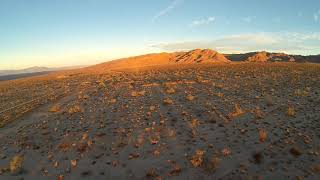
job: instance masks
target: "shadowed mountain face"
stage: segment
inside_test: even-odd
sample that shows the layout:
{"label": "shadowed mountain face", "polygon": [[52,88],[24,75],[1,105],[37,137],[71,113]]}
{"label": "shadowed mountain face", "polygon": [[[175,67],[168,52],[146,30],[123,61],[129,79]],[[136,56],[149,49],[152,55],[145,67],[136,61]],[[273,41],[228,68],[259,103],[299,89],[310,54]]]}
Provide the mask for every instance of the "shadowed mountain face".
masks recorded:
{"label": "shadowed mountain face", "polygon": [[299,62],[303,62],[316,63],[320,63],[320,55],[313,55],[307,56],[295,55],[293,56],[296,61]]}
{"label": "shadowed mountain face", "polygon": [[283,53],[272,53],[263,51],[261,52],[253,52],[242,54],[225,54],[225,57],[231,60],[231,61],[240,62],[238,61],[258,62],[305,62],[316,63],[320,63],[320,55],[305,56],[299,55],[290,55]]}

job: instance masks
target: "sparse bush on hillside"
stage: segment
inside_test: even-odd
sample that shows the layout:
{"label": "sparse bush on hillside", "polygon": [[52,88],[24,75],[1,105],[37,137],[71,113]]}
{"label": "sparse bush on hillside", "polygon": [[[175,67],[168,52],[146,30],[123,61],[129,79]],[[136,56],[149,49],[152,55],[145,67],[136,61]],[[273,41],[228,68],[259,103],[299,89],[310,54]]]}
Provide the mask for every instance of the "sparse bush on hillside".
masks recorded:
{"label": "sparse bush on hillside", "polygon": [[78,105],[73,105],[75,106],[70,107],[68,111],[70,114],[79,113],[77,112],[82,112],[82,108]]}

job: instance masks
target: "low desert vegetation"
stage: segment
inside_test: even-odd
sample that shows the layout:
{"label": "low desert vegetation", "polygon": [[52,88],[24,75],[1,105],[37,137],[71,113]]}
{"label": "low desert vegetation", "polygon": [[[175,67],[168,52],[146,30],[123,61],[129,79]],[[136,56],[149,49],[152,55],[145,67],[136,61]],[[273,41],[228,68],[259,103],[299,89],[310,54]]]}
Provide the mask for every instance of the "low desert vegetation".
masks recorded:
{"label": "low desert vegetation", "polygon": [[273,177],[274,173],[281,179],[294,179],[299,176],[308,179],[317,179],[319,173],[317,160],[320,153],[317,146],[319,124],[318,117],[320,111],[319,107],[320,67],[312,64],[254,63],[209,64],[149,67],[131,70],[120,70],[109,72],[104,69],[100,71],[84,71],[59,79],[56,75],[35,80],[31,79],[0,83],[0,109],[4,110],[29,101],[48,93],[63,93],[59,98],[41,99],[37,102],[26,105],[0,115],[0,121],[4,126],[0,138],[0,179],[22,178],[29,179],[87,179],[109,177],[129,179],[249,179]]}

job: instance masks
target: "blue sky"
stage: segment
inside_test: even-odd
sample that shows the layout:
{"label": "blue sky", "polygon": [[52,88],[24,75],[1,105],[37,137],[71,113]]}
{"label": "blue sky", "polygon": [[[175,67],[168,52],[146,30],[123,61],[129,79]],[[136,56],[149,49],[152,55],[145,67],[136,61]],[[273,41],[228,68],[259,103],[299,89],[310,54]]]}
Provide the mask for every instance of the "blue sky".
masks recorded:
{"label": "blue sky", "polygon": [[127,0],[0,0],[0,69],[18,69],[36,65],[52,67],[89,64],[93,64],[117,58],[147,53],[166,51],[178,51],[199,48],[212,48],[224,53],[232,53],[266,50],[284,52],[296,54],[320,54],[320,0],[314,0],[182,0],[141,0],[135,1]]}

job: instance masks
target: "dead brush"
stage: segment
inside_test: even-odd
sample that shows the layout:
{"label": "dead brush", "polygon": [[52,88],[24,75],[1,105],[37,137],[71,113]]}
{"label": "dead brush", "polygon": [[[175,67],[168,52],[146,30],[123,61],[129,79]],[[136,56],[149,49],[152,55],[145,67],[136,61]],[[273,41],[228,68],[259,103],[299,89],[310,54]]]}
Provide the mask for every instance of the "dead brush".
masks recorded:
{"label": "dead brush", "polygon": [[166,89],[166,93],[169,94],[173,94],[177,91],[175,89],[171,87],[171,88]]}
{"label": "dead brush", "polygon": [[262,129],[260,129],[259,132],[259,138],[261,142],[265,142],[267,139],[268,135],[266,130]]}
{"label": "dead brush", "polygon": [[190,94],[188,95],[187,95],[186,99],[189,101],[193,101],[195,98],[196,97]]}
{"label": "dead brush", "polygon": [[287,110],[287,115],[291,117],[295,117],[296,113],[294,107],[293,106],[289,106]]}
{"label": "dead brush", "polygon": [[82,108],[78,105],[75,105],[73,106],[68,109],[68,113],[70,114],[79,113],[77,112],[82,112]]}
{"label": "dead brush", "polygon": [[196,150],[196,154],[192,156],[190,160],[191,164],[195,167],[199,167],[203,165],[204,159],[205,151],[201,150]]}
{"label": "dead brush", "polygon": [[132,93],[131,91],[131,96],[134,97],[144,96],[146,92],[147,91],[133,91]]}
{"label": "dead brush", "polygon": [[240,105],[236,104],[235,103],[235,108],[233,112],[229,113],[229,117],[232,118],[238,117],[244,115],[246,112],[242,109]]}
{"label": "dead brush", "polygon": [[50,108],[49,111],[50,112],[55,113],[60,111],[61,109],[61,108],[60,104],[56,104]]}
{"label": "dead brush", "polygon": [[172,99],[168,98],[167,98],[163,100],[164,105],[172,105],[174,103]]}
{"label": "dead brush", "polygon": [[254,112],[256,119],[263,119],[264,118],[264,114],[262,110],[258,107],[254,110]]}
{"label": "dead brush", "polygon": [[200,121],[197,119],[192,119],[192,120],[189,125],[190,127],[190,128],[194,129],[198,127],[200,125]]}

